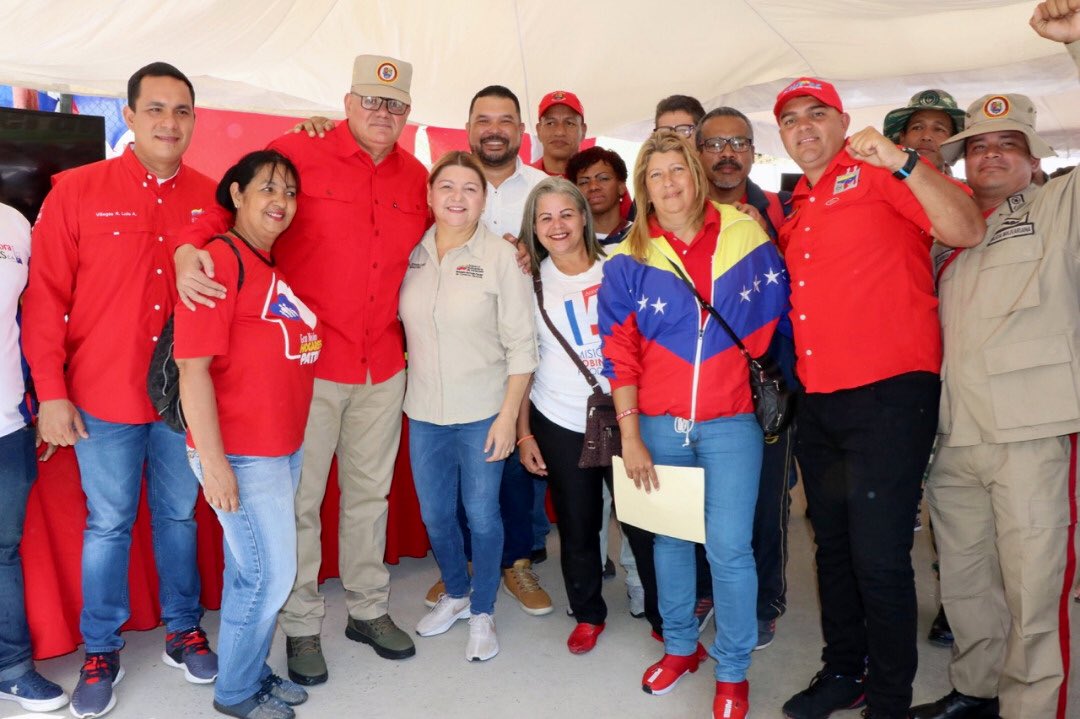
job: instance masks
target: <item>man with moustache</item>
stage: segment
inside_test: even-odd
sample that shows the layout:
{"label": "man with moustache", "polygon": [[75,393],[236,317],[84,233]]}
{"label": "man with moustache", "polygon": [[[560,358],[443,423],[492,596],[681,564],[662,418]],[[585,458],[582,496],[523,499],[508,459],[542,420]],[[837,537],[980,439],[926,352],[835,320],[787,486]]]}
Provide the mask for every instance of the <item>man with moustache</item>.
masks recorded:
{"label": "man with moustache", "polygon": [[[1035,185],[1040,158],[1054,156],[1052,148],[1035,132],[1036,110],[1029,97],[1016,94],[991,94],[978,99],[967,110],[967,128],[944,142],[940,151],[948,163],[964,157],[966,178],[988,223],[979,244],[962,251],[939,247],[935,255],[944,346],[939,447],[925,488],[940,552],[942,597],[956,637],[948,676],[954,689],[938,701],[913,708],[915,719],[972,719],[1077,716],[1068,698],[1071,591],[1075,575],[1075,533],[1077,521],[1077,433],[1080,429],[1080,214],[1080,178],[1075,173]],[[1056,0],[1038,4],[1029,23],[1041,37],[1062,43],[1080,69],[1080,0]]]}
{"label": "man with moustache", "polygon": [[911,557],[912,525],[937,422],[941,344],[929,252],[932,237],[951,246],[971,246],[979,243],[986,224],[961,185],[939,173],[913,150],[903,150],[871,127],[844,139],[850,120],[833,85],[805,76],[782,89],[773,108],[787,152],[805,173],[793,192],[793,212],[778,233],[791,276],[791,300],[798,375],[805,389],[798,397],[796,455],[800,464],[816,546],[816,559],[824,641],[823,666],[808,687],[784,703],[783,712],[792,719],[821,719],[838,710],[867,703],[874,719],[907,719],[917,661],[916,639],[917,609]]}
{"label": "man with moustache", "polygon": [[697,125],[696,144],[710,184],[710,197],[713,201],[734,206],[759,220],[772,240],[776,240],[778,230],[790,210],[791,192],[774,193],[760,189],[749,177],[754,161],[753,129],[749,119],[741,112],[731,107],[721,107],[708,112]]}
{"label": "man with moustache", "polygon": [[[304,438],[304,460],[295,502],[298,562],[294,587],[278,619],[286,638],[289,678],[306,686],[327,682],[328,670],[320,643],[326,602],[317,585],[322,559],[320,514],[332,459],[337,455],[340,490],[339,565],[348,613],[345,635],[369,646],[382,658],[396,660],[415,655],[414,642],[389,616],[390,573],[384,563],[389,494],[401,431],[405,378],[403,334],[397,315],[397,300],[410,252],[429,224],[425,167],[397,143],[411,110],[411,64],[391,57],[362,54],[354,59],[351,89],[343,96],[347,121],[333,126],[314,118],[309,133],[290,133],[269,143],[297,165],[301,189],[296,216],[275,247],[274,256],[291,278],[296,293],[318,314],[327,338],[316,371],[314,394]],[[177,249],[178,289],[186,304],[212,302],[224,290],[197,269],[206,256],[187,246]],[[219,210],[179,240],[197,246],[228,227],[228,214]],[[325,138],[314,137],[317,124]]]}
{"label": "man with moustache", "polygon": [[[790,506],[789,486],[794,477],[793,455],[795,428],[792,424],[782,434],[766,439],[754,522],[752,543],[758,579],[757,615],[758,623],[757,649],[763,649],[773,641],[777,620],[786,611],[786,589],[787,531]],[[778,230],[790,210],[791,194],[786,192],[776,193],[760,189],[749,177],[754,161],[753,129],[749,119],[741,112],[731,107],[720,107],[706,113],[697,125],[695,140],[709,184],[710,200],[732,205],[755,218],[775,242]],[[783,317],[770,347],[770,354],[783,368],[790,387],[797,387],[794,371],[795,358],[790,321]]]}
{"label": "man with moustache", "polygon": [[189,79],[174,66],[159,61],[141,68],[129,79],[123,116],[135,139],[120,157],[74,169],[56,176],[33,231],[29,283],[23,300],[24,349],[40,404],[38,427],[44,443],[74,447],[88,512],[82,550],[82,603],[80,629],[85,645],[85,659],[70,704],[75,717],[102,716],[116,705],[113,687],[122,679],[120,628],[131,615],[127,587],[131,531],[137,514],[145,465],[162,618],[167,629],[163,663],[183,670],[189,683],[211,683],[217,675],[217,657],[209,648],[202,627],[194,507],[200,487],[187,462],[184,434],[170,429],[156,412],[146,390],[147,369],[159,335],[173,307],[168,242],[212,204],[216,183],[182,163],[195,126],[194,90]]}

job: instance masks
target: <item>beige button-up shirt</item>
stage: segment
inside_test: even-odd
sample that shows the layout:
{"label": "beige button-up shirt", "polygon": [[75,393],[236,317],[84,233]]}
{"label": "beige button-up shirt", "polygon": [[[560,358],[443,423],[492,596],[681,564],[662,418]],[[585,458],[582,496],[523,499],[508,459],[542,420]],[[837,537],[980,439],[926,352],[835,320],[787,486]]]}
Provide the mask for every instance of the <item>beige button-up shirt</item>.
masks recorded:
{"label": "beige button-up shirt", "polygon": [[401,288],[399,311],[405,330],[408,359],[408,379],[403,411],[412,419],[442,425],[465,423],[482,420],[497,414],[504,400],[508,375],[529,374],[538,366],[531,282],[517,266],[514,247],[480,224],[472,237],[460,247],[448,251],[440,262],[435,243],[435,227],[430,228],[410,255],[408,268]]}

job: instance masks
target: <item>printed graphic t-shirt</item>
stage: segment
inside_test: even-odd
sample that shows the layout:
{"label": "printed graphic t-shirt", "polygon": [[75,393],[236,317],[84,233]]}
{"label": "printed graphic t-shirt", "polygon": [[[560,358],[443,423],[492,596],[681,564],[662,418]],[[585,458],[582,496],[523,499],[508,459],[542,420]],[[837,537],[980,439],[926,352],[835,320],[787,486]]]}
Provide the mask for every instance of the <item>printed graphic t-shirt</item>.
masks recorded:
{"label": "printed graphic t-shirt", "polygon": [[[237,293],[238,267],[236,257],[225,242],[217,239],[204,247],[211,254],[219,281],[229,289],[226,299],[217,301],[215,308],[200,307],[193,312],[179,306],[175,316],[175,358],[215,357],[210,366],[225,453],[250,456],[283,456],[295,452],[302,444],[313,389],[314,367],[322,346],[314,313],[297,297],[269,257],[234,239],[244,265],[245,277],[243,287]],[[194,446],[189,430],[188,446]]]}
{"label": "printed graphic t-shirt", "polygon": [[[603,362],[597,312],[597,297],[602,277],[603,257],[583,274],[572,276],[564,275],[548,257],[540,266],[545,308],[554,325],[597,379],[605,392],[610,392],[609,382],[601,373]],[[585,409],[591,387],[546,324],[536,308],[536,325],[538,334],[539,362],[530,396],[532,403],[545,417],[563,428],[580,433],[585,432]]]}

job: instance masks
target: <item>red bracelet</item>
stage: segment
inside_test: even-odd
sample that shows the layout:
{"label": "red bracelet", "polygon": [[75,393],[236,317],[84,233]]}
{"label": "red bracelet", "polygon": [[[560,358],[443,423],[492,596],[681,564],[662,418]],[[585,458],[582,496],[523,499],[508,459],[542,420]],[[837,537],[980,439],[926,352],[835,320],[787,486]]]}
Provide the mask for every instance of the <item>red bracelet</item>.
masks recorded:
{"label": "red bracelet", "polygon": [[615,420],[618,421],[626,417],[631,415],[640,413],[639,408],[633,407],[616,414]]}
{"label": "red bracelet", "polygon": [[534,438],[534,434],[529,434],[525,436],[516,441],[516,446],[520,446],[526,440]]}

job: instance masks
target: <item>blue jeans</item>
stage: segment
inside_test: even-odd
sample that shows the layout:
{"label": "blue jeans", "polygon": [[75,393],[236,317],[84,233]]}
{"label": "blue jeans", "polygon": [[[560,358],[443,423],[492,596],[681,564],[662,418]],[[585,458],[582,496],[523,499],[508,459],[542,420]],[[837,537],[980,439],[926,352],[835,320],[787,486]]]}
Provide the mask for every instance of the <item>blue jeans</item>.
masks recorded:
{"label": "blue jeans", "polygon": [[123,648],[119,629],[129,617],[128,570],[132,528],[138,509],[145,462],[149,508],[151,513],[153,547],[159,580],[159,598],[163,620],[169,633],[198,626],[202,613],[200,602],[200,579],[196,562],[196,526],[193,509],[200,488],[186,461],[184,435],[174,431],[161,421],[145,424],[125,424],[100,420],[79,409],[90,437],[79,441],[75,447],[88,514],[82,552],[82,580],[83,608],[79,622],[86,652],[110,652]]}
{"label": "blue jeans", "polygon": [[469,596],[470,585],[462,533],[457,517],[459,491],[471,537],[473,568],[471,605],[473,614],[492,614],[501,573],[501,558],[504,540],[499,498],[504,461],[487,462],[483,447],[494,417],[470,423],[440,425],[409,419],[409,450],[414,480],[423,520],[449,596],[457,598]]}
{"label": "blue jeans", "polygon": [[19,551],[23,530],[27,501],[31,486],[37,474],[33,428],[26,426],[0,438],[0,525],[0,682],[17,678],[33,668],[30,639],[25,612],[23,574]]}
{"label": "blue jeans", "polygon": [[[226,455],[238,482],[240,508],[235,512],[215,511],[223,530],[225,563],[218,643],[219,671],[214,690],[215,701],[227,705],[237,704],[255,695],[271,671],[266,662],[275,629],[278,612],[288,597],[296,575],[296,529],[294,513],[294,498],[302,464],[302,449],[289,455],[274,457]],[[197,451],[188,450],[189,464],[201,483],[203,474]]]}
{"label": "blue jeans", "polygon": [[[655,464],[705,468],[705,549],[712,575],[713,595],[716,607],[716,638],[709,652],[716,661],[715,680],[734,683],[744,681],[757,636],[756,610],[757,578],[751,542],[762,458],[763,435],[752,413],[695,423],[688,435],[684,432],[686,421],[670,416],[640,417],[641,436]],[[699,631],[694,615],[696,592],[695,543],[657,534],[653,548],[665,650],[669,654],[689,655],[695,652]]]}

